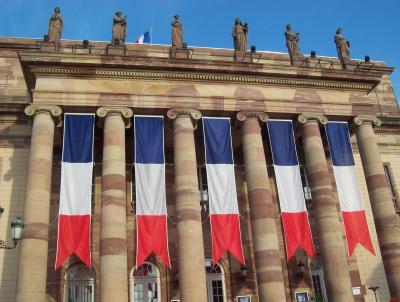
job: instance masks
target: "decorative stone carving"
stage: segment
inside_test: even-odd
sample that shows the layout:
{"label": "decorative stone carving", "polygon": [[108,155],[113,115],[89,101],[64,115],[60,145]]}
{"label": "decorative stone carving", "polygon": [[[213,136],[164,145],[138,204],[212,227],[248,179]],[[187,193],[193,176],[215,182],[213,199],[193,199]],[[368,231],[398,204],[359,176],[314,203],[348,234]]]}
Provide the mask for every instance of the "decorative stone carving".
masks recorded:
{"label": "decorative stone carving", "polygon": [[112,70],[104,68],[61,67],[59,66],[44,65],[40,66],[30,66],[30,71],[36,76],[43,75],[85,77],[106,78],[131,79],[162,80],[168,79],[186,81],[212,82],[227,83],[231,84],[238,83],[279,86],[277,85],[300,87],[310,87],[334,89],[346,89],[359,90],[368,92],[374,88],[375,82],[367,83],[359,81],[355,82],[333,81],[322,79],[302,79],[293,77],[289,78],[276,78],[265,76],[239,75],[235,74],[197,73],[183,72],[175,72],[131,70],[119,69]]}
{"label": "decorative stone carving", "polygon": [[234,50],[237,51],[243,51],[243,52],[247,51],[248,47],[248,24],[246,23],[242,24],[240,20],[240,18],[236,18],[234,26],[232,30],[232,34],[234,45]]}
{"label": "decorative stone carving", "polygon": [[62,110],[59,106],[55,105],[54,105],[32,104],[27,106],[24,110],[25,114],[32,117],[40,113],[48,114],[52,117],[54,121],[56,126],[59,127],[62,125],[61,114],[62,116]]}
{"label": "decorative stone carving", "polygon": [[286,40],[286,44],[291,61],[293,65],[293,61],[302,56],[302,54],[299,47],[299,43],[300,33],[297,33],[293,34],[292,32],[291,25],[287,23],[286,27],[285,36]]}
{"label": "decorative stone carving", "polygon": [[322,124],[323,125],[327,124],[328,120],[324,115],[316,113],[301,113],[297,118],[298,122],[301,124],[305,124],[310,121],[316,121]]}
{"label": "decorative stone carving", "polygon": [[123,119],[125,123],[125,128],[130,128],[131,124],[130,119],[133,115],[133,111],[129,108],[125,107],[101,107],[96,110],[96,115],[101,118],[99,125],[101,128],[103,124],[103,119],[107,117],[109,114],[113,114],[120,115]]}
{"label": "decorative stone carving", "polygon": [[61,12],[59,7],[54,8],[54,14],[51,16],[49,20],[48,35],[49,42],[54,42],[59,45],[61,39],[61,35],[63,31],[63,19],[59,12]]}
{"label": "decorative stone carving", "polygon": [[177,15],[174,15],[174,21],[171,23],[172,27],[172,47],[181,48],[183,47],[183,29],[182,24],[179,20],[179,15],[175,14]]}
{"label": "decorative stone carving", "polygon": [[264,112],[245,111],[241,111],[237,113],[237,120],[240,120],[238,121],[243,122],[247,120],[247,119],[254,118],[259,120],[262,122],[267,122],[269,118],[269,116]]}
{"label": "decorative stone carving", "polygon": [[360,126],[364,124],[365,123],[371,123],[373,126],[378,127],[382,125],[382,121],[376,117],[374,116],[356,116],[353,120],[353,122],[356,126]]}
{"label": "decorative stone carving", "polygon": [[183,109],[171,108],[173,109],[169,109],[167,113],[167,117],[172,120],[173,120],[180,116],[189,116],[191,119],[195,130],[196,128],[197,130],[197,121],[201,119],[202,115],[200,111],[195,109]]}
{"label": "decorative stone carving", "polygon": [[118,11],[117,11],[113,19],[112,38],[112,44],[117,45],[123,45],[125,42],[126,37],[127,33],[127,16],[123,17],[122,16],[122,12]]}
{"label": "decorative stone carving", "polygon": [[334,42],[335,42],[338,55],[338,57],[343,67],[345,67],[347,61],[351,60],[350,59],[350,42],[346,40],[342,34],[342,28],[338,28],[334,37]]}

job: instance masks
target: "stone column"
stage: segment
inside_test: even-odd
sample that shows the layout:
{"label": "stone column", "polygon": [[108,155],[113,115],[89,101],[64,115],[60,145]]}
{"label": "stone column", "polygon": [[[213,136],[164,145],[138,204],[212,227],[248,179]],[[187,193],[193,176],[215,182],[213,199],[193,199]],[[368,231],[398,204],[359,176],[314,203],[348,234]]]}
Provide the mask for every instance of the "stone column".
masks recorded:
{"label": "stone column", "polygon": [[180,294],[180,301],[201,302],[207,302],[207,297],[204,250],[203,242],[202,225],[200,211],[200,196],[198,188],[198,182],[193,123],[201,118],[201,113],[196,110],[190,110],[170,109],[167,114],[168,117],[174,120],[174,153],[175,175],[176,209],[178,241],[178,263]]}
{"label": "stone column", "polygon": [[343,302],[354,301],[352,293],[352,286],[348,268],[346,252],[343,237],[343,227],[339,221],[337,205],[334,200],[330,174],[328,168],[323,145],[319,128],[319,123],[324,124],[328,121],[324,116],[313,114],[302,114],[297,118],[301,125],[302,138],[304,150],[307,174],[311,188],[313,212],[317,230],[321,256],[324,272],[328,298],[329,302]]}
{"label": "stone column", "polygon": [[60,107],[53,105],[39,105],[33,104],[25,107],[25,113],[29,116],[33,116],[33,122],[29,163],[27,179],[24,212],[24,219],[25,229],[23,230],[20,247],[17,286],[16,301],[21,302],[29,302],[33,301],[42,302],[46,301],[46,280],[47,274],[48,252],[49,219],[53,150],[55,121],[58,127],[61,125],[60,117],[62,112]]}
{"label": "stone column", "polygon": [[255,261],[258,290],[259,298],[260,302],[279,301],[286,301],[286,296],[280,255],[278,238],[275,221],[276,217],[274,211],[273,200],[269,182],[264,150],[259,121],[264,122],[268,120],[267,114],[260,112],[242,112],[237,113],[237,119],[243,122],[242,127],[242,141],[249,198],[249,203],[251,222],[253,246]]}
{"label": "stone column", "polygon": [[381,126],[381,121],[375,117],[359,116],[354,118],[355,130],[369,195],[379,243],[380,247],[391,296],[396,297],[400,300],[400,226],[399,219],[396,214],[389,190],[375,135],[372,126]]}
{"label": "stone column", "polygon": [[125,151],[125,129],[130,126],[129,118],[133,115],[132,110],[128,108],[106,107],[102,107],[97,110],[97,115],[104,119],[103,156],[101,194],[101,214],[100,237],[100,298],[102,302],[112,302],[116,301],[127,302],[128,298],[127,238],[126,213],[126,174]]}

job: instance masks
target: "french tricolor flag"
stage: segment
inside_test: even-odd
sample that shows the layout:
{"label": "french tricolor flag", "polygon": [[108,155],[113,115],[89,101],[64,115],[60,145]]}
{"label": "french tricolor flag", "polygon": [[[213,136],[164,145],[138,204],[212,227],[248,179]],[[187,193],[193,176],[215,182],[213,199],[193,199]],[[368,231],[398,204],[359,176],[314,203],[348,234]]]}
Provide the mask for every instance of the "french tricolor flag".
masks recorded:
{"label": "french tricolor flag", "polygon": [[216,264],[226,251],[230,251],[232,255],[238,259],[240,263],[244,263],[241,239],[239,216],[233,157],[232,152],[231,127],[229,118],[213,118],[203,117],[203,125],[205,148],[206,167],[208,184],[211,228],[212,233],[213,261]]}
{"label": "french tricolor flag", "polygon": [[151,44],[151,31],[152,30],[148,31],[140,35],[134,43],[135,44]]}
{"label": "french tricolor flag", "polygon": [[357,176],[348,127],[347,122],[328,122],[325,126],[327,136],[331,155],[339,199],[340,206],[342,213],[347,241],[349,257],[352,255],[358,243],[362,245],[370,252],[375,255],[367,223],[364,205],[360,190]]}
{"label": "french tricolor flag", "polygon": [[304,197],[300,171],[293,132],[292,120],[269,120],[267,123],[271,147],[276,180],[279,198],[286,244],[287,258],[290,259],[296,251],[298,247],[302,247],[310,257],[314,257],[315,254],[306,206]]}
{"label": "french tricolor flag", "polygon": [[94,122],[95,118],[93,114],[65,114],[64,119],[63,151],[62,155],[60,199],[58,227],[58,235],[56,261],[56,269],[60,267],[69,256],[74,252],[90,269],[91,265],[90,244],[91,212],[91,197],[93,166],[93,140]]}
{"label": "french tricolor flag", "polygon": [[136,116],[134,118],[135,159],[136,199],[137,235],[137,248],[136,267],[139,267],[153,251],[162,261],[166,266],[171,267],[168,249],[167,216],[165,181],[164,131],[164,118],[161,116]]}

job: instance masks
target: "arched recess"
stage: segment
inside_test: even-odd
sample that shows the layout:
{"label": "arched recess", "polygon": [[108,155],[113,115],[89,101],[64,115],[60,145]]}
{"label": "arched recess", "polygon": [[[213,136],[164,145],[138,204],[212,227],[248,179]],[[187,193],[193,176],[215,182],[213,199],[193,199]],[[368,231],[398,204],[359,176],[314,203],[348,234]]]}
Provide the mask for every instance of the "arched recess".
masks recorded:
{"label": "arched recess", "polygon": [[161,294],[160,277],[160,273],[157,267],[152,263],[148,262],[144,262],[137,270],[135,266],[130,273],[130,302],[161,302]]}
{"label": "arched recess", "polygon": [[226,296],[226,289],[224,271],[222,266],[218,262],[213,266],[211,259],[206,259],[205,263],[206,277],[207,288],[208,302],[223,302],[227,301]]}
{"label": "arched recess", "polygon": [[94,270],[88,268],[83,264],[77,264],[72,266],[66,271],[64,281],[64,301],[69,302],[95,302],[96,286],[96,274]]}

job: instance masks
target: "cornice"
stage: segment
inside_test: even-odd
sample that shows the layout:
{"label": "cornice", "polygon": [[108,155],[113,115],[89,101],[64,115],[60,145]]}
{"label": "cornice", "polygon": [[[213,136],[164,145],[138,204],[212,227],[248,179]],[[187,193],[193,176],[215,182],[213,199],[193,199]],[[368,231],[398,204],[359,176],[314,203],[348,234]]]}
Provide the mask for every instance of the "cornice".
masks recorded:
{"label": "cornice", "polygon": [[282,77],[259,75],[250,75],[226,74],[206,72],[202,73],[198,72],[170,71],[153,71],[125,69],[112,69],[92,67],[71,67],[43,65],[30,65],[29,70],[37,77],[67,77],[90,78],[134,79],[151,80],[163,80],[218,83],[241,84],[251,85],[251,84],[271,86],[288,86],[308,88],[337,89],[355,90],[370,91],[377,84],[373,82],[353,82],[312,78],[297,78],[297,75]]}

